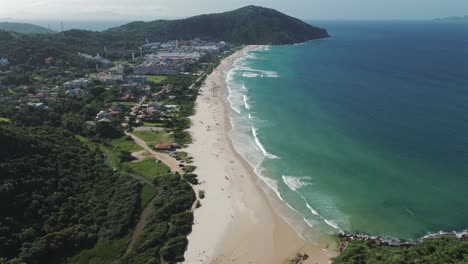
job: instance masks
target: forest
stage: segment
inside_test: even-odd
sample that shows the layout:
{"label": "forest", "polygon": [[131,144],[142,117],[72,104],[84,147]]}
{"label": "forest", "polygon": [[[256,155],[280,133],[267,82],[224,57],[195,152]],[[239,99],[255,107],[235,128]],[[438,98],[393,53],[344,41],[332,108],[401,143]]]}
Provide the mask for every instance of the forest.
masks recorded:
{"label": "forest", "polygon": [[84,145],[72,134],[66,131],[49,127],[17,127],[1,125],[0,130],[0,199],[0,254],[0,258],[7,263],[49,263],[53,260],[58,260],[79,250],[93,245],[99,240],[110,240],[125,234],[134,222],[138,206],[138,197],[141,185],[131,178],[114,173],[103,161],[101,153],[93,151]]}

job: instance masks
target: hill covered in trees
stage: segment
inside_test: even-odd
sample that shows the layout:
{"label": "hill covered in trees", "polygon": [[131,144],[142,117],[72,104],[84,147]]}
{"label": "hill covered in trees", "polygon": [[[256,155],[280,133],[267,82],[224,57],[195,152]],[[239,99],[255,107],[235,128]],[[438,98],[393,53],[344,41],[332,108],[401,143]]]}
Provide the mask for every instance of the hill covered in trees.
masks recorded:
{"label": "hill covered in trees", "polygon": [[0,22],[0,30],[8,31],[13,32],[27,34],[45,34],[55,32],[53,31],[43,27],[27,23],[6,22]]}
{"label": "hill covered in trees", "polygon": [[286,15],[275,10],[256,6],[249,6],[232,11],[223,13],[215,14],[202,15],[180,20],[160,20],[149,22],[135,22],[108,30],[102,33],[106,35],[117,34],[124,34],[136,38],[143,39],[147,38],[158,41],[164,41],[176,39],[192,39],[198,37],[202,39],[225,41],[240,44],[271,44],[275,45],[286,44],[291,44],[316,39],[325,38],[329,36],[326,30],[312,26],[298,19]]}
{"label": "hill covered in trees", "polygon": [[0,263],[51,263],[82,249],[93,246],[98,240],[111,240],[127,233],[134,223],[135,216],[138,212],[139,191],[141,186],[132,178],[116,174],[103,162],[102,154],[88,148],[69,132],[49,127],[28,128],[2,125],[0,131],[0,201]]}

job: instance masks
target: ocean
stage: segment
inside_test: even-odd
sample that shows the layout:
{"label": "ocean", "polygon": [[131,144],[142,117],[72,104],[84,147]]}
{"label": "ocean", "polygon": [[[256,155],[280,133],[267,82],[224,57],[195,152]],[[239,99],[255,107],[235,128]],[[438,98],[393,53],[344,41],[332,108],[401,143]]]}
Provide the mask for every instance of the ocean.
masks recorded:
{"label": "ocean", "polygon": [[314,23],[326,28],[333,37],[292,46],[268,46],[249,52],[247,56],[237,61],[227,77],[228,99],[232,109],[230,118],[233,129],[230,135],[236,149],[254,168],[259,177],[286,203],[300,214],[308,225],[328,234],[341,232],[369,234],[408,240],[414,240],[428,234],[440,231],[460,231],[468,229],[468,26],[464,24],[396,21],[356,22],[335,21]]}

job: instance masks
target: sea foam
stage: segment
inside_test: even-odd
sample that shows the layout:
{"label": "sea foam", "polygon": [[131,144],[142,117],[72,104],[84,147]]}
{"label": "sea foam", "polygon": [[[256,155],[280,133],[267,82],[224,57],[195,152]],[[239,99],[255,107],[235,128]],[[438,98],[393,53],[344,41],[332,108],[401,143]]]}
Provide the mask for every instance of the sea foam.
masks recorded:
{"label": "sea foam", "polygon": [[303,187],[310,185],[312,184],[309,182],[305,182],[304,179],[308,179],[306,177],[302,177],[286,176],[282,176],[282,178],[285,183],[291,190],[296,191],[297,191]]}
{"label": "sea foam", "polygon": [[264,156],[270,159],[279,159],[279,157],[268,152],[262,144],[259,139],[257,135],[257,131],[255,127],[252,126],[252,134],[254,137],[255,142],[257,146],[262,152]]}
{"label": "sea foam", "polygon": [[250,105],[248,104],[248,100],[246,95],[243,96],[244,105],[247,110],[250,110]]}

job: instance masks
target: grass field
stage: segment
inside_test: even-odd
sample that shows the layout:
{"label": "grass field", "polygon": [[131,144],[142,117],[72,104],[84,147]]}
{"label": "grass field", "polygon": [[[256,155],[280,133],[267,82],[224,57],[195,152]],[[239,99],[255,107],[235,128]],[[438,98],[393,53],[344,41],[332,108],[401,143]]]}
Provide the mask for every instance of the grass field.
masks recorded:
{"label": "grass field", "polygon": [[123,151],[134,152],[142,150],[142,148],[136,144],[133,140],[130,140],[125,137],[122,138],[114,140],[111,141],[112,148],[117,151]]}
{"label": "grass field", "polygon": [[12,121],[8,118],[6,118],[0,117],[0,122],[4,122],[9,123]]}
{"label": "grass field", "polygon": [[170,168],[163,163],[161,162],[156,162],[156,160],[152,158],[151,158],[138,162],[131,162],[126,164],[133,172],[142,176],[146,178],[151,181],[160,176],[166,175],[170,169]]}
{"label": "grass field", "polygon": [[145,127],[162,127],[165,125],[161,123],[149,122],[144,122],[143,125]]}
{"label": "grass field", "polygon": [[148,75],[146,76],[148,81],[156,83],[160,83],[167,79],[167,76],[157,75]]}
{"label": "grass field", "polygon": [[126,139],[126,137],[121,137],[123,138],[112,140],[109,145],[100,144],[100,149],[105,153],[106,157],[106,163],[112,168],[117,170],[121,173],[126,174],[125,170],[122,166],[120,158],[120,151],[131,152],[135,152],[143,149],[131,140]]}
{"label": "grass field", "polygon": [[148,184],[144,184],[140,194],[140,208],[142,212],[143,210],[148,204],[155,195],[156,193],[156,191],[155,187]]}
{"label": "grass field", "polygon": [[96,244],[93,248],[82,251],[76,255],[67,259],[66,263],[75,264],[110,264],[117,260],[119,256],[123,254],[125,250],[130,239],[130,235],[121,238],[107,242],[103,242]]}
{"label": "grass field", "polygon": [[164,131],[134,131],[133,134],[149,144],[162,144],[173,143],[174,141],[173,137],[166,132]]}

